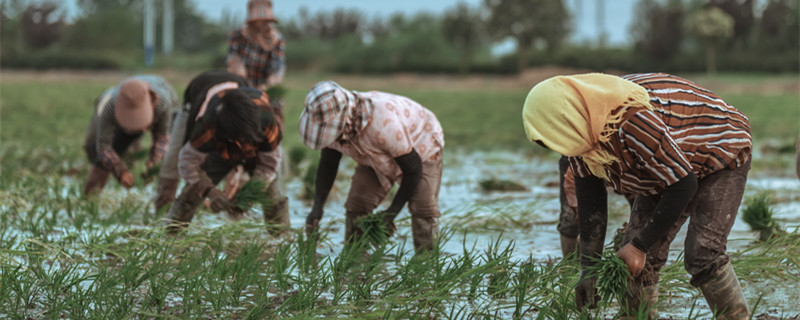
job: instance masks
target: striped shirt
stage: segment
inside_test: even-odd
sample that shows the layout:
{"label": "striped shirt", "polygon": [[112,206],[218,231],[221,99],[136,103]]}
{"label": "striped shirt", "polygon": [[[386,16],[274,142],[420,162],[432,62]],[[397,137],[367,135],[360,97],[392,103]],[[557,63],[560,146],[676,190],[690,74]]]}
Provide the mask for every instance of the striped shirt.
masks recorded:
{"label": "striped shirt", "polygon": [[[664,192],[665,188],[693,172],[700,179],[710,174],[726,168],[737,168],[750,160],[752,147],[749,122],[743,114],[713,93],[685,79],[662,73],[628,74],[621,77],[645,88],[650,96],[650,103],[656,109],[652,111],[634,107],[625,113],[618,127],[617,135],[612,136],[611,140],[601,145],[620,160],[605,167],[609,179],[607,183],[617,191],[627,195],[655,195]],[[572,168],[578,177],[588,177],[592,174],[579,156],[569,158]]]}
{"label": "striped shirt", "polygon": [[284,53],[285,47],[285,42],[281,34],[276,30],[272,28],[271,43],[270,48],[264,48],[243,34],[242,29],[231,31],[228,38],[228,60],[237,58],[244,64],[246,76],[251,86],[264,90],[272,86],[279,84],[282,80],[286,69]]}
{"label": "striped shirt", "polygon": [[[115,115],[115,101],[119,91],[119,84],[108,89],[98,98],[95,113],[98,118],[98,123],[96,139],[96,148],[100,165],[113,173],[118,178],[128,169],[122,162],[118,154],[114,151],[112,146],[115,130],[119,127]],[[126,79],[137,79],[148,83],[151,89],[158,97],[158,101],[154,111],[151,132],[154,146],[166,147],[171,114],[179,108],[179,101],[175,92],[171,85],[162,78],[154,75],[138,75]],[[159,161],[164,152],[159,151],[160,155],[154,161]],[[155,150],[151,150],[151,159],[153,158]]]}

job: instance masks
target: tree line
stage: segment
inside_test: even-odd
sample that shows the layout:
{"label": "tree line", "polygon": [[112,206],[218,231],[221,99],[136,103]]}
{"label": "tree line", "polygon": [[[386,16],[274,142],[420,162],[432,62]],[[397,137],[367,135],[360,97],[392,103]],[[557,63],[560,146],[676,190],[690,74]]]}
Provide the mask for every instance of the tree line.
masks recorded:
{"label": "tree line", "polygon": [[[304,7],[293,17],[280,19],[278,27],[287,41],[287,62],[292,69],[363,73],[412,72],[447,73],[453,72],[514,73],[532,66],[548,64],[603,70],[693,72],[705,70],[795,72],[800,68],[800,0],[767,0],[760,3],[753,0],[641,0],[637,2],[630,32],[632,43],[629,47],[607,47],[599,37],[596,42],[580,43],[568,42],[576,20],[564,0],[485,0],[478,5],[457,4],[438,15],[423,13],[412,15],[396,14],[386,17],[371,17],[356,9],[340,9],[313,12]],[[0,66],[7,68],[66,68],[119,69],[142,67],[142,2],[130,0],[77,0],[80,14],[69,23],[60,12],[60,2],[47,1],[5,0],[0,4],[0,40],[3,44],[0,54]],[[191,0],[175,0],[175,57],[161,59],[161,66],[193,68],[221,67],[224,61],[226,37],[229,31],[242,25],[241,18],[228,13],[219,21],[210,21],[196,10]],[[492,48],[503,41],[512,41],[516,50],[502,55],[492,54]],[[157,30],[162,27],[158,17]]]}

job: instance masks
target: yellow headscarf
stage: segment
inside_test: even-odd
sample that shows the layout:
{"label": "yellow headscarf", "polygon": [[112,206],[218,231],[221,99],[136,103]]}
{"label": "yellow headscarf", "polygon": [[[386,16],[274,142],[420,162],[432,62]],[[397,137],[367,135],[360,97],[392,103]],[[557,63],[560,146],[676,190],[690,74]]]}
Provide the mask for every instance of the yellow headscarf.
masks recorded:
{"label": "yellow headscarf", "polygon": [[649,95],[643,87],[616,76],[597,73],[553,77],[539,83],[531,89],[524,104],[522,115],[527,138],[531,141],[539,140],[549,148],[565,156],[581,156],[594,176],[608,179],[603,166],[618,161],[616,157],[600,147],[600,143],[607,142],[616,131],[608,126],[620,122],[623,114],[631,107],[653,109],[649,102]]}

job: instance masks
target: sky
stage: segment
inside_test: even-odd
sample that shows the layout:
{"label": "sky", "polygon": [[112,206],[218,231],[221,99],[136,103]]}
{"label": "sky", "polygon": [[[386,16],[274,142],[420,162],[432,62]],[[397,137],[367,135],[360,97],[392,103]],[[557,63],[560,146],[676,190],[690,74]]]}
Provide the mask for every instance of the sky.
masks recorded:
{"label": "sky", "polygon": [[[574,15],[573,20],[574,25],[572,39],[576,42],[587,42],[596,43],[602,26],[608,36],[607,44],[616,45],[624,45],[630,42],[629,35],[630,25],[636,0],[563,0]],[[441,13],[461,2],[474,6],[480,5],[483,0],[272,0],[277,18],[290,18],[295,16],[301,7],[306,7],[312,13],[322,10],[328,11],[340,7],[357,9],[372,17],[386,17],[396,12],[411,14],[423,11],[434,13]],[[216,21],[220,19],[225,11],[230,12],[239,17],[244,17],[247,0],[193,0],[199,12]],[[66,5],[67,16],[77,15],[76,0],[63,0]],[[604,18],[604,23],[600,24],[596,10],[596,3],[605,3]]]}

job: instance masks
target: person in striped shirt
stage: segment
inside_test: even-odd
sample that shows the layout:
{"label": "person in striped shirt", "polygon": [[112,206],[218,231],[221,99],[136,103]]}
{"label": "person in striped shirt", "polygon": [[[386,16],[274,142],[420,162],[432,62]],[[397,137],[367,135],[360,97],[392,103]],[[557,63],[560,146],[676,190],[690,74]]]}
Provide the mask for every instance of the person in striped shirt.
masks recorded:
{"label": "person in striped shirt", "polygon": [[93,113],[85,138],[83,148],[92,167],[83,190],[83,195],[98,194],[102,191],[111,173],[126,190],[134,185],[134,178],[121,158],[141,137],[145,131],[150,130],[152,135],[152,144],[146,164],[147,169],[159,165],[163,157],[168,141],[168,131],[172,112],[178,109],[178,99],[174,90],[163,78],[153,75],[137,75],[123,80],[117,85],[106,90],[96,99]]}
{"label": "person in striped shirt", "polygon": [[173,199],[178,185],[179,178],[183,178],[186,185],[170,208],[166,218],[168,231],[175,232],[186,227],[191,222],[198,207],[206,197],[210,202],[210,208],[215,212],[226,211],[232,219],[240,218],[243,213],[230,199],[233,195],[227,195],[215,186],[236,167],[240,166],[254,179],[261,179],[267,183],[266,195],[272,199],[272,205],[263,211],[264,219],[273,235],[282,234],[289,226],[288,198],[278,189],[277,170],[281,157],[279,146],[283,136],[283,117],[281,111],[271,106],[267,94],[255,88],[249,87],[242,77],[223,71],[209,71],[196,76],[190,83],[185,91],[185,108],[178,113],[171,135],[171,141],[159,177],[159,184],[155,198],[156,207],[161,208]]}
{"label": "person in striped shirt", "polygon": [[689,221],[685,244],[685,267],[691,276],[691,284],[700,288],[714,313],[724,319],[749,318],[749,312],[736,276],[725,251],[727,239],[740,205],[751,160],[752,143],[748,118],[713,93],[688,80],[662,73],[633,74],[621,77],[592,73],[550,78],[534,86],[529,93],[523,106],[523,123],[528,139],[568,157],[575,176],[579,220],[581,260],[584,272],[576,289],[576,301],[579,308],[596,306],[595,277],[584,273],[602,251],[607,221],[606,185],[623,194],[636,196],[622,247],[616,254],[624,261],[635,280],[625,301],[620,301],[623,316],[629,316],[643,304],[652,303],[657,295],[658,272],[665,264],[671,242],[684,222]]}

